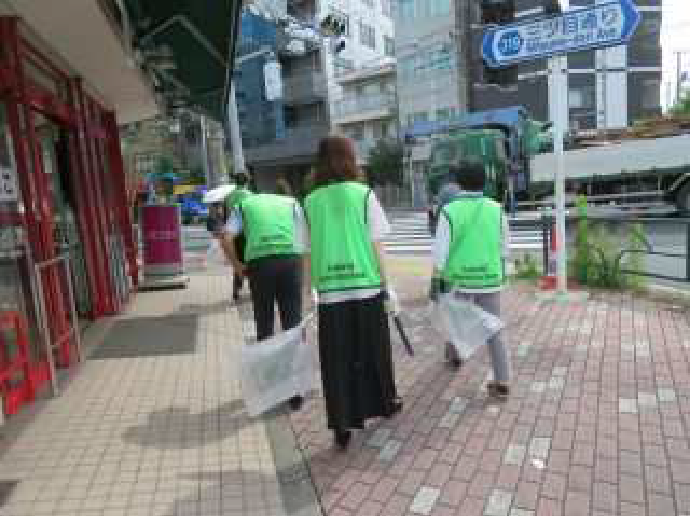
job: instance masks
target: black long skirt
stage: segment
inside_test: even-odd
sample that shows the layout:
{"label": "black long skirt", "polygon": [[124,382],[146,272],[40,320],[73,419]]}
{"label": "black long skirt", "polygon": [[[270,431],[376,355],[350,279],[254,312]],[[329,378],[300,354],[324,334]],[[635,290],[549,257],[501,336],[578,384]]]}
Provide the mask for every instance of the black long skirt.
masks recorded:
{"label": "black long skirt", "polygon": [[376,417],[386,417],[392,415],[392,404],[397,396],[394,379],[388,318],[384,308],[383,294],[373,298],[320,305],[318,311],[319,348],[322,380],[329,428],[336,429],[362,428],[366,419]]}

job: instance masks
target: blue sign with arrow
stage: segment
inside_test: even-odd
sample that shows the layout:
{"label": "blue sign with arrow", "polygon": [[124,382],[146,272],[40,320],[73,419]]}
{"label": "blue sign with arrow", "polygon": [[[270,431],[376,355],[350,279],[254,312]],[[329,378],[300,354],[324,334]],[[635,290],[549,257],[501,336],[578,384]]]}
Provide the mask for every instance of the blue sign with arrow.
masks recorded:
{"label": "blue sign with arrow", "polygon": [[639,23],[641,16],[636,6],[629,0],[612,0],[588,8],[574,9],[560,15],[492,28],[486,31],[483,38],[482,55],[487,66],[497,68],[511,65],[520,62],[588,49],[619,45],[627,42],[634,33]]}

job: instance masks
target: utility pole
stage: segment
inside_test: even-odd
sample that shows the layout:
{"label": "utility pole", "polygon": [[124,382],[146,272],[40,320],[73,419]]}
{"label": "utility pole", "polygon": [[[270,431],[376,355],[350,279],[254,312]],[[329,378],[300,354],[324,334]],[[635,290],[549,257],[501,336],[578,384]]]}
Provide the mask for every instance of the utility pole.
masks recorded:
{"label": "utility pole", "polygon": [[236,99],[234,81],[231,81],[229,94],[228,121],[233,161],[233,173],[237,173],[245,171],[246,168],[242,143],[241,133],[238,116]]}
{"label": "utility pole", "polygon": [[201,152],[206,183],[208,186],[212,186],[210,167],[209,162],[208,143],[207,136],[206,117],[203,115],[201,115],[199,120],[201,129]]}
{"label": "utility pole", "polygon": [[675,102],[676,104],[680,102],[682,94],[682,73],[681,69],[682,65],[682,52],[677,50],[676,55],[676,100]]}

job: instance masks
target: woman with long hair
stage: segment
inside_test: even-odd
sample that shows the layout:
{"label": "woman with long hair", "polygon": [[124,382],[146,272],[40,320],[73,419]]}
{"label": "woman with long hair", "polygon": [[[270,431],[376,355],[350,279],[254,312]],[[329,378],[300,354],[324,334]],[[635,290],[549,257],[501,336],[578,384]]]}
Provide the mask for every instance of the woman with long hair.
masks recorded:
{"label": "woman with long hair", "polygon": [[314,188],[305,200],[304,205],[311,249],[305,256],[306,279],[311,277],[311,286],[318,292],[318,332],[321,373],[329,427],[333,430],[336,444],[343,449],[348,445],[352,429],[362,428],[366,419],[377,417],[390,417],[403,408],[395,387],[388,320],[385,307],[386,293],[383,240],[391,230],[385,215],[373,191],[361,182],[353,144],[348,138],[332,136],[322,140],[319,145]]}

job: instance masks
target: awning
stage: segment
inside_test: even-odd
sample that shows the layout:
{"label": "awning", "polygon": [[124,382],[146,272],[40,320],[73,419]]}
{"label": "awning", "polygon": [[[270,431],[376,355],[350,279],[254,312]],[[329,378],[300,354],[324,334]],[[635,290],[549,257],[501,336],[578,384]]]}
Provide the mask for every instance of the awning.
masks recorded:
{"label": "awning", "polygon": [[223,119],[232,67],[241,4],[241,0],[124,0],[136,33],[136,44],[145,63],[148,59],[158,83],[155,88],[162,96],[167,107],[197,107],[218,120]]}

